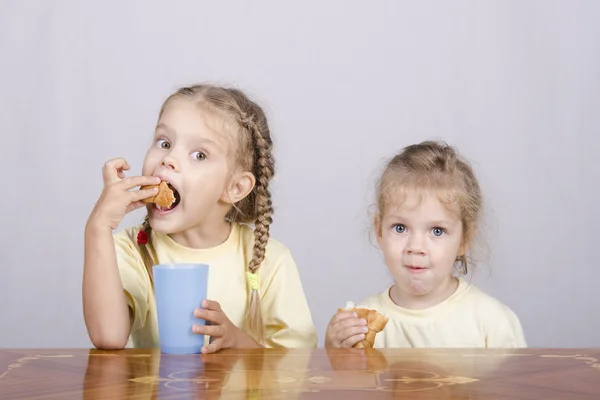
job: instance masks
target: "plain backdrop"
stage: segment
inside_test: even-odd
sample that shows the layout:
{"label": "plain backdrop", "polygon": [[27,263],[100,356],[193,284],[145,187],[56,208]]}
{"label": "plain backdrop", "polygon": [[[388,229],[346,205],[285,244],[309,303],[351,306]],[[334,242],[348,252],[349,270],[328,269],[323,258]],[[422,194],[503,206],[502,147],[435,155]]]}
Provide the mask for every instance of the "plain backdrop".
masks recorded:
{"label": "plain backdrop", "polygon": [[[598,238],[595,233],[600,224],[599,168],[597,159],[600,143],[600,1],[345,1],[102,1],[0,1],[0,172],[2,181],[0,247],[0,347],[90,347],[82,316],[81,293],[84,224],[102,189],[101,166],[110,158],[125,157],[138,175],[163,100],[179,86],[203,81],[240,87],[266,108],[274,137],[277,167],[273,190],[275,210],[272,236],[292,248],[322,345],[326,324],[338,307],[383,290],[392,281],[370,234],[372,190],[384,162],[406,145],[429,139],[442,139],[457,147],[473,164],[486,196],[485,238],[491,252],[474,275],[474,282],[509,306],[520,316],[530,347],[575,347],[600,346]],[[139,212],[128,215],[122,226],[139,223],[143,215]]]}

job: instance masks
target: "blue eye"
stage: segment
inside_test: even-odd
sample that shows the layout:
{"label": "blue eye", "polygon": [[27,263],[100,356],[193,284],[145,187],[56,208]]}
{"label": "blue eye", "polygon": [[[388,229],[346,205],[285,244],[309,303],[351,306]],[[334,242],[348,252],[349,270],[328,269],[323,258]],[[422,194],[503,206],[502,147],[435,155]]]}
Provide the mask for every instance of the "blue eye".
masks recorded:
{"label": "blue eye", "polygon": [[431,230],[431,231],[434,236],[438,237],[442,236],[445,232],[446,231],[442,228],[436,227]]}
{"label": "blue eye", "polygon": [[406,228],[405,225],[401,224],[396,224],[391,228],[397,233],[404,233],[406,232]]}
{"label": "blue eye", "polygon": [[164,139],[160,139],[158,140],[157,141],[157,146],[162,149],[170,149],[170,143]]}
{"label": "blue eye", "polygon": [[192,155],[193,158],[198,161],[202,161],[206,159],[207,157],[205,153],[200,151],[195,151],[197,152],[193,152]]}

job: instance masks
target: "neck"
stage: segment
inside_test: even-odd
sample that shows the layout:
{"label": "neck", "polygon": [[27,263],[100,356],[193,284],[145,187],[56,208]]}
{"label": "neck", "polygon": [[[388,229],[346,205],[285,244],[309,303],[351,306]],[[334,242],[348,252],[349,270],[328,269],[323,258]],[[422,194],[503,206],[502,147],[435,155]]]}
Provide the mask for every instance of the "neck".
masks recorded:
{"label": "neck", "polygon": [[177,243],[186,247],[198,249],[203,249],[217,246],[225,242],[228,238],[232,228],[231,224],[223,220],[214,224],[205,224],[177,233],[169,234],[169,237]]}
{"label": "neck", "polygon": [[452,295],[458,287],[459,283],[458,279],[454,277],[450,277],[437,288],[433,291],[422,295],[409,293],[401,290],[398,284],[395,284],[391,289],[389,294],[392,301],[397,305],[404,308],[412,310],[421,310],[429,308],[441,303]]}

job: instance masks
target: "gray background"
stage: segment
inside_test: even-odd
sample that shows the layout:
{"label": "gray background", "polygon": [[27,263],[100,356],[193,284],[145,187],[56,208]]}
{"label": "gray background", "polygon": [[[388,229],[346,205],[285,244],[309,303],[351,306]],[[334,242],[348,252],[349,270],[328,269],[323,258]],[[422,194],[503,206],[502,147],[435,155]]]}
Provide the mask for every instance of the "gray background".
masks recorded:
{"label": "gray background", "polygon": [[[265,106],[276,142],[277,173],[273,191],[276,210],[273,236],[290,247],[296,259],[322,344],[326,323],[338,307],[384,289],[392,281],[369,234],[372,185],[384,161],[405,145],[431,138],[449,141],[472,161],[485,192],[487,203],[485,237],[491,251],[474,276],[477,284],[510,306],[521,318],[530,346],[600,346],[598,267],[595,228],[600,225],[597,154],[600,147],[600,1],[303,1],[299,2],[117,1],[5,1],[0,2],[0,171],[2,181],[0,247],[0,347],[90,347],[82,317],[81,288],[84,224],[102,188],[101,167],[108,158],[125,157],[138,174],[163,99],[179,86],[205,80],[240,86]],[[123,225],[140,222],[142,213],[128,215]]]}

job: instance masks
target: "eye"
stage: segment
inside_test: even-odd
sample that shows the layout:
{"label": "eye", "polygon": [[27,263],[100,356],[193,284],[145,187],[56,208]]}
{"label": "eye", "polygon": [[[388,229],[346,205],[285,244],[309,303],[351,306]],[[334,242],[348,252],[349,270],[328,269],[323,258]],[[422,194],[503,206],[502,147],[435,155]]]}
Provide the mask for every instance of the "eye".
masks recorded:
{"label": "eye", "polygon": [[207,157],[205,153],[200,151],[195,151],[197,152],[193,152],[192,155],[193,158],[198,161],[202,161],[206,159]]}
{"label": "eye", "polygon": [[157,146],[162,149],[170,149],[170,144],[167,140],[163,139],[158,139],[157,142]]}
{"label": "eye", "polygon": [[406,228],[405,225],[401,224],[396,224],[391,228],[397,233],[404,233],[406,232]]}
{"label": "eye", "polygon": [[433,228],[432,228],[431,232],[434,236],[438,237],[442,236],[445,232],[445,229],[439,227],[435,227]]}

